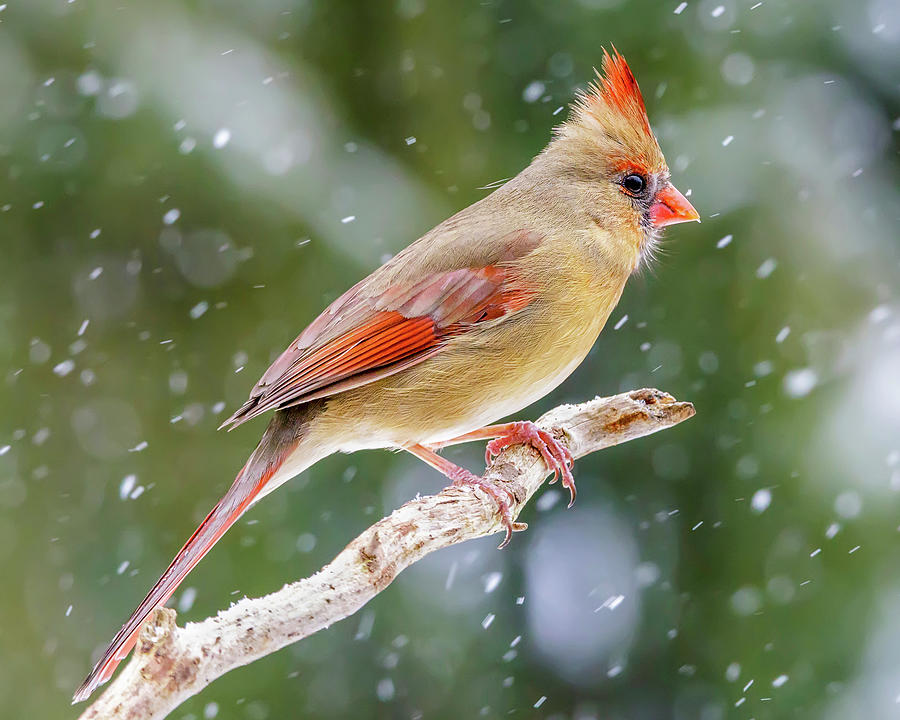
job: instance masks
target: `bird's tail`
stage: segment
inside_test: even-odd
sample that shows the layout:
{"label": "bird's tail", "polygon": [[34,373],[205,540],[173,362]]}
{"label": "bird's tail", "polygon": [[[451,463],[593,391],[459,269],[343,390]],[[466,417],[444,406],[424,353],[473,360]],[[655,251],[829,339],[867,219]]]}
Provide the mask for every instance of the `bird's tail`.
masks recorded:
{"label": "bird's tail", "polygon": [[319,459],[318,454],[300,462],[293,455],[303,437],[311,408],[302,406],[276,413],[259,445],[236,477],[234,483],[190,537],[144,599],[112,640],[100,659],[74,695],[74,702],[85,700],[99,686],[110,678],[121,660],[125,658],[135,643],[143,623],[155,609],[165,604],[182,581],[202,558],[253,502]]}

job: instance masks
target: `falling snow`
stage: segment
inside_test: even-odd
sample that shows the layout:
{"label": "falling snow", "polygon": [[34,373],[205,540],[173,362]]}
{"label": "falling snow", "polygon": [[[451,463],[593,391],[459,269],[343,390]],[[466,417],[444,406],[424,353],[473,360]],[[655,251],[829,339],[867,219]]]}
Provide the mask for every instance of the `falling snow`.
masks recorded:
{"label": "falling snow", "polygon": [[803,397],[809,394],[815,388],[819,381],[817,373],[811,368],[801,368],[789,372],[784,376],[783,385],[785,393],[790,397],[797,398]]}
{"label": "falling snow", "polygon": [[183,613],[188,611],[192,608],[197,596],[197,589],[194,587],[187,587],[182,592],[177,604],[178,611]]}
{"label": "falling snow", "polygon": [[487,594],[492,593],[500,584],[503,578],[503,574],[499,572],[491,572],[484,579],[484,592]]}
{"label": "falling snow", "polygon": [[754,493],[751,500],[751,506],[755,513],[762,513],[770,506],[772,499],[772,494],[769,489],[763,488]]}
{"label": "falling snow", "polygon": [[190,309],[189,316],[193,319],[197,319],[206,313],[209,308],[209,303],[205,301],[201,301]]}
{"label": "falling snow", "polygon": [[755,274],[757,278],[764,279],[769,277],[777,267],[777,261],[773,258],[768,258],[758,267]]}
{"label": "falling snow", "polygon": [[119,495],[122,500],[124,500],[128,498],[135,487],[137,482],[137,476],[133,474],[129,474],[122,479],[119,486]]}
{"label": "falling snow", "polygon": [[542,97],[546,89],[546,87],[542,81],[532,81],[523,91],[522,97],[524,101],[528,103],[534,103]]}
{"label": "falling snow", "polygon": [[68,359],[61,362],[54,366],[53,371],[56,375],[60,377],[64,377],[70,373],[75,367],[74,360]]}
{"label": "falling snow", "polygon": [[378,682],[376,689],[376,695],[381,702],[389,702],[395,697],[395,687],[392,678],[384,678]]}
{"label": "falling snow", "polygon": [[218,149],[224,148],[228,144],[231,139],[231,131],[226,128],[222,128],[217,130],[213,138],[213,146]]}

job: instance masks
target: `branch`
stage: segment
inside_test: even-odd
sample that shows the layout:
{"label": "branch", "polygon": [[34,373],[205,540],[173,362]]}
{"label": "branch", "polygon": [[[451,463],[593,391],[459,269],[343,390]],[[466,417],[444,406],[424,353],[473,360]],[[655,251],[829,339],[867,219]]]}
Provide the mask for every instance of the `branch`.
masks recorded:
{"label": "branch", "polygon": [[[201,622],[176,627],[174,610],[160,608],[150,617],[141,633],[132,658],[104,694],[82,714],[81,720],[112,718],[120,720],[151,720],[163,717],[224,673],[263,657],[353,614],[389,585],[400,571],[436,550],[471,539],[502,531],[494,502],[479,489],[449,487],[435,495],[413,499],[366,530],[318,573],[258,599],[245,599]],[[583,403],[556,407],[536,423],[561,439],[576,458],[672,426],[695,415],[693,406],[654,389],[643,389]],[[516,498],[513,514],[517,516],[549,474],[537,451],[519,444],[502,452],[487,470],[487,478],[504,483]]]}

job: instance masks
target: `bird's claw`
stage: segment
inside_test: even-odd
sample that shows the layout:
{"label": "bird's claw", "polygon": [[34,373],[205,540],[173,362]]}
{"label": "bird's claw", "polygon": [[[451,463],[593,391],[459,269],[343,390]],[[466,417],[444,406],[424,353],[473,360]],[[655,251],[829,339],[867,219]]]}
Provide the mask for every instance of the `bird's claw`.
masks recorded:
{"label": "bird's claw", "polygon": [[498,549],[502,549],[508,545],[514,531],[521,531],[527,528],[527,524],[515,522],[512,511],[512,507],[515,502],[515,497],[509,490],[497,483],[459,468],[459,472],[452,478],[454,486],[466,485],[479,487],[493,499],[497,505],[502,525],[504,526],[506,534]]}
{"label": "bird's claw", "polygon": [[494,457],[508,446],[520,443],[527,443],[539,451],[547,466],[553,473],[551,484],[561,476],[563,486],[570,491],[570,500],[569,507],[573,506],[576,496],[576,490],[573,476],[571,469],[574,464],[574,459],[569,449],[549,432],[541,429],[530,421],[518,421],[510,424],[510,432],[489,442],[486,449],[486,463],[490,464]]}

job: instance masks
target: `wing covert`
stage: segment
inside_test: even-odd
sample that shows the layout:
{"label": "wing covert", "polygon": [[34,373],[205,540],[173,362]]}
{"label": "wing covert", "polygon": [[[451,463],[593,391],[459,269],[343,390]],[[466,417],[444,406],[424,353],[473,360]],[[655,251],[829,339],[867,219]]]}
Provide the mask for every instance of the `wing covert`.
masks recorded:
{"label": "wing covert", "polygon": [[534,294],[523,282],[508,262],[478,268],[463,268],[426,274],[415,282],[392,283],[383,289],[373,290],[372,276],[354,286],[336,300],[304,330],[272,364],[252,390],[249,399],[220,426],[231,429],[260,414],[335,394],[381,379],[416,364],[441,351],[449,338],[476,328],[479,324],[500,319],[527,306]]}

